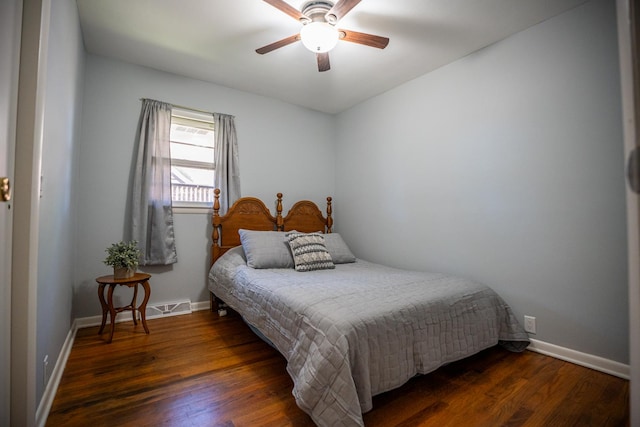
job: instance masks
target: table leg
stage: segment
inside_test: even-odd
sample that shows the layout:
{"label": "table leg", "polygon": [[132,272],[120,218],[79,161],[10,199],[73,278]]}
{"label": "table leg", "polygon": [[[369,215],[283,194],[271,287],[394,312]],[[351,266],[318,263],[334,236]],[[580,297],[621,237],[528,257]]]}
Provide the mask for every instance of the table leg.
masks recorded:
{"label": "table leg", "polygon": [[147,279],[141,283],[144,289],[145,293],[143,301],[138,310],[140,313],[142,324],[146,333],[149,334],[149,330],[147,326],[146,319],[146,306],[148,301],[150,297],[150,286]]}
{"label": "table leg", "polygon": [[134,291],[132,300],[130,305],[132,314],[133,320],[134,325],[137,325],[136,307],[137,303],[138,283],[137,282],[134,286]]}
{"label": "table leg", "polygon": [[104,290],[105,284],[101,283],[98,288],[98,295],[102,310],[102,319],[100,328],[98,332],[98,334],[102,334],[103,331],[106,323],[106,319],[107,315],[108,307],[104,297]]}
{"label": "table leg", "polygon": [[110,334],[109,338],[107,342],[110,343],[112,340],[114,333],[115,327],[115,323],[116,311],[113,304],[113,294],[116,284],[111,284],[109,285],[108,296],[108,306],[110,314],[111,328]]}

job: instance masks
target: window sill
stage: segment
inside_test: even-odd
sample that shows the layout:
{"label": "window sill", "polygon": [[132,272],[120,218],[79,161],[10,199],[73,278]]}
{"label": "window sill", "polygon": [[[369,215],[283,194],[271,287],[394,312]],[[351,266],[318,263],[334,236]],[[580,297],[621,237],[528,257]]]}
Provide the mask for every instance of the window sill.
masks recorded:
{"label": "window sill", "polygon": [[174,214],[206,214],[211,215],[213,212],[212,208],[208,207],[173,207],[172,210]]}

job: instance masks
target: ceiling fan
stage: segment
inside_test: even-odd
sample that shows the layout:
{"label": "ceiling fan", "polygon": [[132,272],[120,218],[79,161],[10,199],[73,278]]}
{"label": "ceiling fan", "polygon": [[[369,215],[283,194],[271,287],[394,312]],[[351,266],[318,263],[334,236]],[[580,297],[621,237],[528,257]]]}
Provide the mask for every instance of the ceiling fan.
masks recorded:
{"label": "ceiling fan", "polygon": [[390,43],[388,38],[375,35],[337,28],[335,26],[345,15],[362,0],[339,0],[335,3],[326,0],[310,1],[304,4],[300,11],[282,0],[263,0],[267,3],[297,20],[303,24],[301,32],[257,49],[257,54],[264,54],[298,41],[302,41],[305,47],[316,54],[319,72],[330,70],[329,51],[335,46],[339,40],[347,41],[377,48],[383,49]]}

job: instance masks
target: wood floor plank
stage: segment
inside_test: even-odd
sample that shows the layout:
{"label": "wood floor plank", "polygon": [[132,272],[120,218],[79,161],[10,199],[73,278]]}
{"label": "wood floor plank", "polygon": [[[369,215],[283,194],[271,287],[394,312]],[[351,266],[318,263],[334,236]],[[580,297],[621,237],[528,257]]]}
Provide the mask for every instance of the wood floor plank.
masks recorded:
{"label": "wood floor plank", "polygon": [[[128,322],[117,323],[113,343],[107,344],[97,333],[97,328],[82,329],[78,332],[47,421],[47,426],[172,426],[223,427],[286,426],[306,427],[314,425],[308,415],[298,408],[292,395],[293,382],[286,372],[286,361],[278,352],[255,336],[236,314],[221,318],[207,311],[147,321],[151,332],[146,335],[141,327]],[[576,426],[616,427],[629,425],[628,381],[532,352],[514,354],[495,346],[462,361],[449,364],[429,374],[415,377],[400,388],[374,397],[374,409],[363,416],[367,427],[416,426]]]}

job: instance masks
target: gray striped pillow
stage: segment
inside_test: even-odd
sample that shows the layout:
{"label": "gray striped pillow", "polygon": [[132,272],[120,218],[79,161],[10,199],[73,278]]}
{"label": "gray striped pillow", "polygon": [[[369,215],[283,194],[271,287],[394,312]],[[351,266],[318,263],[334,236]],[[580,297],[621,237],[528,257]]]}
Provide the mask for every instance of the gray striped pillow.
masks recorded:
{"label": "gray striped pillow", "polygon": [[311,233],[289,232],[286,235],[290,248],[292,252],[295,266],[295,270],[303,272],[326,269],[334,269],[335,266],[329,253],[326,248],[322,234],[316,233]]}

